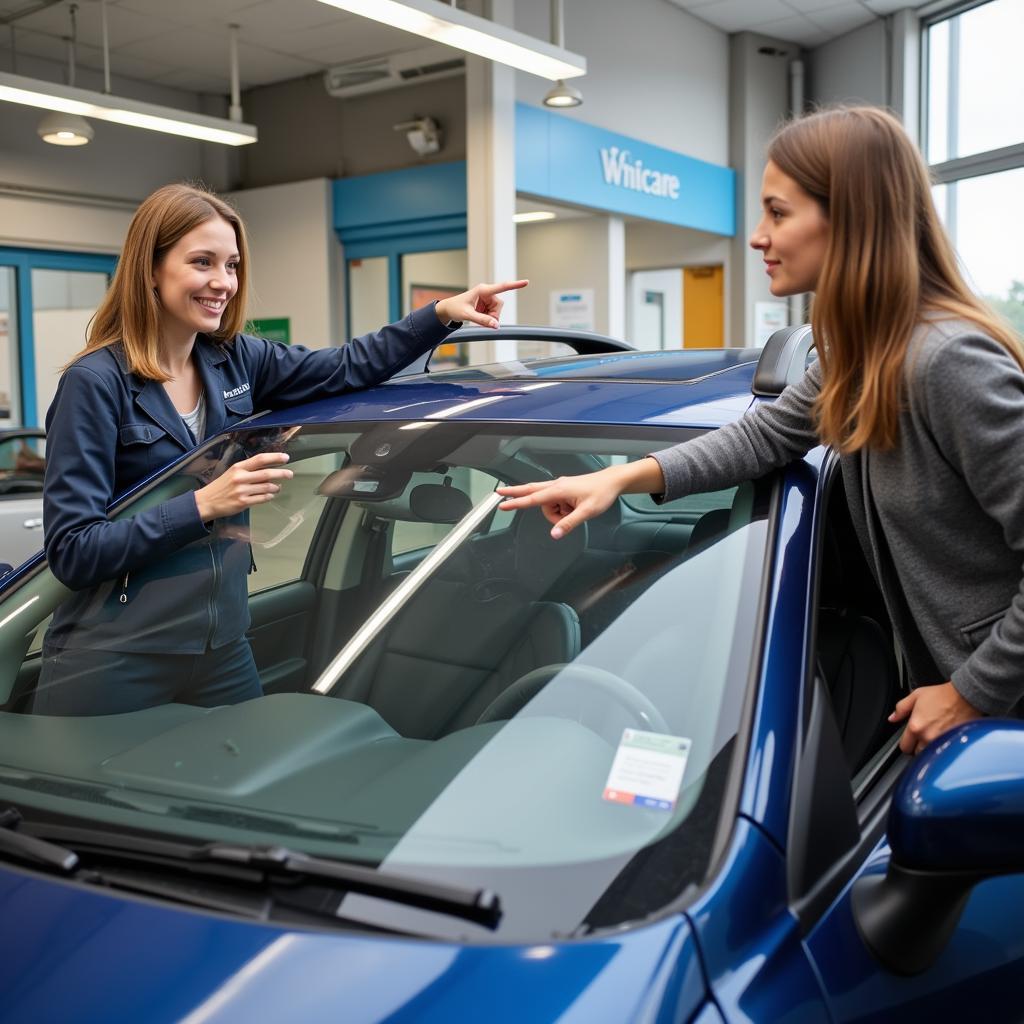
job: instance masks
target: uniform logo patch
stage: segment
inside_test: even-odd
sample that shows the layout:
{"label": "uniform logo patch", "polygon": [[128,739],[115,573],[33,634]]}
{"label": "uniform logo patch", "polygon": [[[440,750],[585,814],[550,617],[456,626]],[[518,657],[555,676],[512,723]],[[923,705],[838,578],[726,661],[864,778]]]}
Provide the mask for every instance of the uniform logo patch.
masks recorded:
{"label": "uniform logo patch", "polygon": [[224,399],[230,399],[250,391],[250,384],[246,382],[241,385],[233,389],[224,391],[223,394]]}

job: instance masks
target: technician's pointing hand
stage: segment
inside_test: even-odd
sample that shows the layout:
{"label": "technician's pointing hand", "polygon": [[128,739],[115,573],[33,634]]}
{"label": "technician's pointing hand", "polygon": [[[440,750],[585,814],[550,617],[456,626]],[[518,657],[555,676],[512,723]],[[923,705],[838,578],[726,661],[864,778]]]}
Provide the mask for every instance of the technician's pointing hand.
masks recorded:
{"label": "technician's pointing hand", "polygon": [[529,282],[524,280],[491,284],[481,283],[465,292],[438,301],[435,308],[438,317],[443,324],[454,321],[471,322],[485,327],[498,328],[503,302],[498,296],[503,292],[520,289],[527,286]]}

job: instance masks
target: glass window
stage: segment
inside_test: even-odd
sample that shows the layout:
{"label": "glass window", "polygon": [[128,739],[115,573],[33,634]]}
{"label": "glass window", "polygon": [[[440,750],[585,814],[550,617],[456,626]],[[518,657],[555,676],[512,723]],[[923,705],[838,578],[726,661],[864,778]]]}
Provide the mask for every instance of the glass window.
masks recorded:
{"label": "glass window", "polygon": [[16,272],[13,267],[0,266],[0,425],[21,422],[17,324],[18,326]]}
{"label": "glass window", "polygon": [[61,370],[85,345],[87,326],[107,290],[108,276],[103,272],[57,270],[35,268],[31,270],[37,407],[41,422],[55,394]]}
{"label": "glass window", "polygon": [[278,492],[273,501],[254,507],[250,512],[252,555],[252,570],[248,577],[248,589],[250,594],[266,590],[301,578],[317,523],[326,503],[326,498],[316,492],[315,484],[339,466],[335,455],[324,455],[299,462],[293,468],[296,476]]}
{"label": "glass window", "polygon": [[952,182],[945,186],[945,219],[972,287],[1017,327],[1018,331],[1024,330],[1024,262],[1020,260],[1018,239],[1024,231],[1024,167],[998,173],[968,178]]}
{"label": "glass window", "polygon": [[[219,528],[165,561],[99,585],[91,594],[70,593],[43,567],[0,599],[0,797],[24,808],[78,816],[113,831],[136,827],[191,840],[278,844],[420,878],[494,890],[505,907],[498,938],[528,942],[643,918],[703,879],[724,818],[744,699],[757,649],[758,600],[767,561],[770,479],[662,506],[657,519],[623,501],[557,543],[537,509],[507,516],[496,530],[494,482],[523,482],[641,456],[699,432],[599,426],[386,421],[243,430],[209,445],[116,513],[120,519],[200,485],[234,458],[285,446],[295,473],[273,511]],[[75,637],[91,657],[181,626],[172,611],[208,622],[225,613],[231,574],[245,577],[250,553],[279,580],[305,578],[249,603],[265,642],[252,644],[258,662],[271,657],[280,673],[301,674],[295,687],[234,706],[193,707],[187,686],[172,703],[111,715],[23,719],[43,665],[35,643],[49,613],[72,601]],[[335,917],[434,936],[476,935],[478,925],[351,893],[340,900]],[[424,524],[448,544],[403,564],[387,546],[400,530]],[[637,772],[652,752],[667,766],[651,789],[640,784]],[[100,686],[130,685],[115,665],[97,678]],[[89,666],[72,659],[76,683]]]}
{"label": "glass window", "polygon": [[353,338],[376,330],[391,320],[389,312],[389,262],[387,256],[348,260],[348,299],[350,328]]}
{"label": "glass window", "polygon": [[1019,58],[1019,43],[1024,20],[1024,0],[992,0],[961,14],[934,24],[928,30],[927,118],[928,132],[927,156],[931,164],[1024,142],[1024,121],[1020,115],[1024,100],[1024,66]]}

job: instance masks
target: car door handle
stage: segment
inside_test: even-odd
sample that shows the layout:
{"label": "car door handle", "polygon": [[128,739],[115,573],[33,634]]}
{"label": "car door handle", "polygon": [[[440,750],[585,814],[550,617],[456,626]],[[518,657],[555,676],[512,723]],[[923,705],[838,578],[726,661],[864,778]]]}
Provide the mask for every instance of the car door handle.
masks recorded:
{"label": "car door handle", "polygon": [[43,518],[31,518],[24,520],[23,525],[24,529],[39,529],[43,527]]}

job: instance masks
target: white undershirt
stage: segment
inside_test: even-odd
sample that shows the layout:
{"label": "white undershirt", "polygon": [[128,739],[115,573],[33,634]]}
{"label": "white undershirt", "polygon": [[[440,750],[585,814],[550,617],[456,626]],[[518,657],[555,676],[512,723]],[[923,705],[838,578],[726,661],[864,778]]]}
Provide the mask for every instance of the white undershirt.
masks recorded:
{"label": "white undershirt", "polygon": [[196,444],[201,443],[205,436],[206,419],[205,396],[201,390],[196,407],[191,412],[179,414],[190,431]]}

